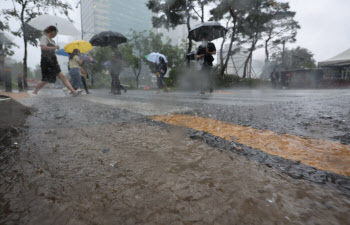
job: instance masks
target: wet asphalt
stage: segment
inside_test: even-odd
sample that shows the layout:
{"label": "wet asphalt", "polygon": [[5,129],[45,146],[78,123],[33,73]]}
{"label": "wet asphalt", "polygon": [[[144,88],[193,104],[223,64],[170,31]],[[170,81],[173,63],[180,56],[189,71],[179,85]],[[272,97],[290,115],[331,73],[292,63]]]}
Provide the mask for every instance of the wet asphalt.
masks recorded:
{"label": "wet asphalt", "polygon": [[[244,126],[248,126],[259,129],[268,130],[283,134],[291,134],[301,136],[340,142],[344,144],[350,144],[350,89],[334,90],[276,90],[272,89],[250,90],[230,90],[218,90],[211,94],[207,93],[203,95],[197,92],[178,92],[162,93],[158,94],[154,91],[130,91],[124,95],[118,96],[109,95],[107,90],[96,90],[91,98],[98,97],[128,102],[150,103],[155,106],[149,114],[160,114],[160,112],[155,112],[156,108],[169,106],[176,107],[173,111],[215,119]],[[168,114],[168,108],[161,111]]]}
{"label": "wet asphalt", "polygon": [[[350,144],[350,90],[222,90],[203,95],[191,92],[154,93],[155,91],[130,91],[120,96],[110,95],[107,90],[92,90],[93,94],[76,98],[66,97],[60,90],[44,90],[40,95],[19,101],[34,110],[31,116],[27,113],[27,121],[22,132],[14,136],[11,145],[2,146],[1,187],[1,206],[0,223],[9,224],[116,224],[158,223],[163,224],[233,224],[345,224],[350,223],[349,178],[323,171],[253,149],[215,137],[210,134],[187,129],[181,129],[149,120],[147,116],[164,114],[179,113],[206,117],[254,128]],[[171,182],[172,176],[185,179]],[[204,158],[203,151],[212,153]],[[196,164],[204,168],[196,170]],[[156,158],[157,167],[152,167]],[[186,174],[194,169],[195,174]],[[227,167],[224,172],[219,169],[223,167]],[[43,211],[50,216],[42,216]],[[216,206],[222,213],[214,210]]]}

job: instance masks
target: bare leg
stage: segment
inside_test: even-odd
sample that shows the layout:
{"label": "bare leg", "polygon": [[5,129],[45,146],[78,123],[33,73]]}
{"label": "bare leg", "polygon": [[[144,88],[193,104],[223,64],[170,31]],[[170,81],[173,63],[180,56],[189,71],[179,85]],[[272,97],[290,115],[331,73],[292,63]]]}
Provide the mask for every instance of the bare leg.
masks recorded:
{"label": "bare leg", "polygon": [[38,83],[33,93],[33,94],[37,94],[40,89],[45,86],[48,82],[46,81],[40,81],[42,82]]}
{"label": "bare leg", "polygon": [[72,87],[70,82],[68,80],[61,71],[58,75],[58,76],[62,81],[67,88],[74,94],[76,92],[73,87]]}

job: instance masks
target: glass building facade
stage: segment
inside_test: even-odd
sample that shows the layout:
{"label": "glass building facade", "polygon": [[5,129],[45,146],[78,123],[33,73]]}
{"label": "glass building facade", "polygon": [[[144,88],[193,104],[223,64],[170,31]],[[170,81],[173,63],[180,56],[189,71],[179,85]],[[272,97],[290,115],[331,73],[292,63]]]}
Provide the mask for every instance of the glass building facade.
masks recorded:
{"label": "glass building facade", "polygon": [[147,0],[81,0],[81,20],[83,32],[83,36],[84,40],[89,40],[93,35],[102,31],[107,31],[107,30],[119,32],[125,35],[129,33],[131,29],[138,31],[148,30],[152,29],[152,12],[147,8],[146,4]]}

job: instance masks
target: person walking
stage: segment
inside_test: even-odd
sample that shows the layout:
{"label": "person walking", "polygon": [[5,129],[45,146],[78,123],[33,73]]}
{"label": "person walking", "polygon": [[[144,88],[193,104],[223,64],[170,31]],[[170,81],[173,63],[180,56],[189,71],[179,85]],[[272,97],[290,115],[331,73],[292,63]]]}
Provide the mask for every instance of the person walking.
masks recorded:
{"label": "person walking", "polygon": [[80,92],[82,91],[83,85],[82,78],[80,72],[80,66],[82,63],[82,59],[79,59],[79,55],[80,53],[78,49],[74,49],[72,53],[69,56],[69,72],[71,76],[73,88]]}
{"label": "person walking", "polygon": [[71,84],[61,71],[57,58],[54,51],[60,49],[56,44],[53,39],[57,35],[58,29],[54,26],[48,26],[44,31],[44,35],[40,38],[41,56],[41,62],[42,80],[37,85],[33,93],[33,94],[37,94],[40,89],[44,87],[48,83],[55,83],[57,75],[61,79],[64,85],[72,92],[73,96],[79,95],[82,92],[74,90]]}
{"label": "person walking", "polygon": [[89,76],[84,67],[84,64],[86,63],[83,62],[80,67],[80,72],[82,81],[86,94],[90,94],[89,90],[88,89],[86,80],[90,77]]}
{"label": "person walking", "polygon": [[168,92],[168,89],[166,83],[164,79],[164,77],[167,71],[167,65],[163,57],[159,57],[158,62],[158,64],[156,61],[156,70],[157,80],[158,90],[159,88],[158,93],[160,92],[160,89],[165,88],[165,91]]}
{"label": "person walking", "polygon": [[112,49],[112,54],[110,62],[111,70],[110,74],[112,78],[111,86],[111,90],[112,94],[117,95],[121,95],[121,85],[119,77],[122,70],[122,63],[123,61],[121,53],[119,51],[117,46],[113,46]]}
{"label": "person walking", "polygon": [[214,89],[214,81],[211,72],[213,64],[214,59],[213,55],[217,54],[216,53],[216,48],[214,43],[208,42],[208,34],[203,34],[203,39],[202,44],[198,47],[197,56],[197,64],[198,62],[200,67],[200,71],[204,76],[204,85],[202,85],[202,89],[200,93],[203,94],[205,93],[205,89],[207,89],[208,88],[210,93],[212,93]]}

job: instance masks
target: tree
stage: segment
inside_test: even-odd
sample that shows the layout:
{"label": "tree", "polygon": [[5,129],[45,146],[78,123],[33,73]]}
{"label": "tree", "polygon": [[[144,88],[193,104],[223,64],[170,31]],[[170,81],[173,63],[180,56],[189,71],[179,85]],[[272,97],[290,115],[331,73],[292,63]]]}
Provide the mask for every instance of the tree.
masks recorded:
{"label": "tree", "polygon": [[[220,64],[220,68],[222,68],[224,65],[224,57],[223,52],[225,43],[227,39],[228,34],[226,34],[223,38],[222,43],[221,41],[220,51],[219,60]],[[227,25],[225,27],[228,31],[229,27],[229,24],[231,20],[231,15],[229,15],[225,18],[226,20],[225,24]]]}
{"label": "tree", "polygon": [[150,53],[150,45],[149,47],[150,42],[147,37],[147,33],[146,31],[140,32],[132,31],[131,35],[128,36],[128,43],[127,43],[122,46],[121,45],[120,51],[123,57],[123,59],[126,63],[132,70],[134,74],[137,89],[139,86],[139,78],[144,64],[145,56]]}
{"label": "tree", "polygon": [[120,51],[126,64],[131,68],[134,74],[136,85],[138,88],[140,74],[144,66],[148,65],[152,71],[154,64],[147,61],[146,56],[147,55],[152,52],[159,52],[167,56],[168,62],[168,67],[178,66],[182,63],[185,54],[185,50],[178,46],[172,46],[169,38],[164,44],[163,38],[163,34],[159,34],[152,31],[146,31],[140,32],[132,31],[131,35],[128,36],[128,42],[120,46]]}
{"label": "tree", "polygon": [[[220,66],[221,68],[220,75],[223,76],[228,64],[229,59],[233,54],[233,43],[237,43],[237,45],[250,44],[248,56],[244,64],[244,77],[246,77],[248,65],[252,58],[252,53],[259,47],[263,47],[257,44],[262,38],[265,33],[268,33],[269,28],[272,28],[279,31],[278,34],[273,34],[277,42],[277,35],[281,36],[286,33],[287,29],[284,27],[295,25],[286,22],[282,23],[282,19],[294,17],[295,13],[289,11],[289,3],[279,3],[275,0],[218,0],[216,7],[210,11],[214,20],[228,19],[226,23],[229,29],[228,36],[230,36],[230,43],[228,53],[225,59],[221,52],[220,57]],[[272,20],[281,20],[277,30],[274,26]],[[267,46],[272,37],[267,39]],[[225,38],[221,46],[223,47],[226,37]],[[272,24],[273,25],[269,27],[268,24]]]}
{"label": "tree", "polygon": [[265,62],[268,64],[270,57],[269,49],[270,43],[272,40],[272,48],[274,48],[278,45],[281,44],[285,45],[286,42],[295,42],[296,40],[297,30],[300,29],[299,23],[296,21],[294,19],[296,13],[290,10],[289,3],[281,3],[274,1],[274,4],[272,6],[273,14],[273,18],[270,22],[265,25],[266,29],[265,34],[266,37],[265,42],[265,57],[266,55]]}
{"label": "tree", "polygon": [[[167,29],[176,27],[180,25],[186,24],[188,32],[192,29],[190,23],[191,19],[196,20],[201,19],[201,22],[204,22],[204,16],[205,8],[209,3],[215,0],[167,0],[163,1],[155,0],[149,0],[147,4],[146,4],[149,9],[154,13],[161,16],[154,16],[152,19],[154,29],[155,28],[165,27]],[[191,52],[193,47],[192,40],[188,37],[188,46],[187,53]]]}
{"label": "tree", "polygon": [[286,49],[284,54],[280,51],[271,55],[271,60],[272,62],[282,66],[282,68],[287,69],[295,69],[312,68],[316,68],[316,63],[313,57],[313,54],[308,49],[304,48],[297,46],[299,47],[297,47],[293,49]]}
{"label": "tree", "polygon": [[266,30],[266,25],[273,19],[275,14],[272,9],[274,5],[274,1],[268,0],[256,0],[252,2],[252,8],[248,11],[248,15],[245,22],[242,27],[242,36],[247,37],[247,41],[251,45],[248,51],[248,56],[244,63],[243,79],[247,76],[247,71],[248,65],[252,59],[253,53],[257,48],[257,42],[261,39],[262,35]]}
{"label": "tree", "polygon": [[28,72],[27,61],[27,53],[28,43],[32,45],[37,46],[38,44],[37,39],[42,33],[42,31],[39,31],[29,26],[28,22],[37,16],[50,9],[54,10],[68,17],[68,12],[72,9],[69,3],[65,1],[59,0],[5,0],[11,4],[11,8],[3,9],[2,12],[6,20],[0,25],[4,30],[9,30],[12,28],[8,25],[9,19],[17,19],[20,23],[20,28],[17,30],[11,30],[13,35],[23,38],[24,46],[23,70],[24,88],[28,90],[28,85],[26,80]]}
{"label": "tree", "polygon": [[239,40],[239,35],[243,33],[243,26],[248,18],[251,16],[250,13],[253,12],[255,2],[260,0],[223,0],[219,1],[215,8],[210,11],[214,20],[221,20],[226,17],[232,20],[228,22],[229,26],[230,34],[229,32],[230,37],[230,41],[228,53],[221,68],[220,75],[223,76],[228,64],[228,63],[233,51],[232,47],[234,42]]}
{"label": "tree", "polygon": [[[10,56],[14,55],[13,47],[19,47],[14,43],[2,43],[4,44],[0,44],[0,51],[2,51],[3,56]],[[1,10],[0,13],[0,31],[4,31],[9,29],[9,26],[7,22],[3,18],[3,14]],[[1,61],[0,69],[1,68],[3,68],[4,61]]]}

